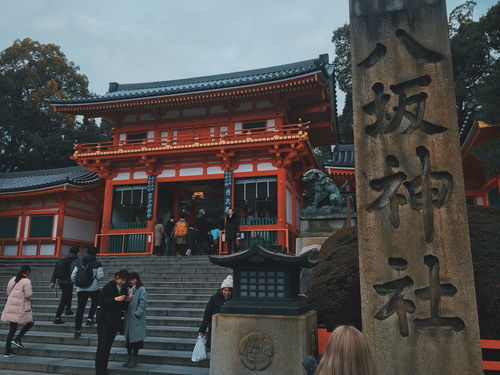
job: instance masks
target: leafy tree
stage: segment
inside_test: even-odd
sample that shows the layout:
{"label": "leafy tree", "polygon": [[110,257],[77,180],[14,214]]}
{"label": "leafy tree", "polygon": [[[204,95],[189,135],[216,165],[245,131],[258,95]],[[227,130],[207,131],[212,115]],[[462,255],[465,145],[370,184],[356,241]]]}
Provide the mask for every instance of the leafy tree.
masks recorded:
{"label": "leafy tree", "polygon": [[338,126],[340,142],[342,144],[349,144],[353,143],[353,131],[352,126],[353,122],[352,105],[352,84],[351,61],[350,27],[347,23],[345,25],[337,29],[333,32],[332,41],[335,47],[335,57],[333,63],[336,74],[336,81],[340,90],[341,90],[347,95],[342,113],[338,118]]}
{"label": "leafy tree", "polygon": [[469,1],[454,9],[450,16],[450,28],[452,35],[450,39],[453,65],[459,127],[465,134],[475,120],[482,120],[492,122],[498,121],[500,112],[499,107],[500,101],[498,87],[498,77],[500,73],[500,66],[498,60],[499,44],[498,39],[500,27],[498,23],[500,15],[500,2],[490,8],[486,15],[482,17],[475,23],[472,18],[472,13],[475,2]]}
{"label": "leafy tree", "polygon": [[[473,13],[476,1],[467,1],[451,11],[449,19],[450,38],[453,64],[459,128],[467,130],[474,121],[481,120],[497,124],[500,120],[500,63],[498,59],[500,48],[500,2],[490,8],[486,15],[482,17],[477,21],[473,21]],[[340,143],[352,143],[352,87],[350,34],[349,25],[345,25],[334,30],[332,41],[335,45],[335,54],[334,63],[338,87],[347,95],[344,109],[338,120]]]}
{"label": "leafy tree", "polygon": [[74,116],[65,115],[52,111],[47,100],[53,95],[57,97],[82,96],[89,96],[87,77],[79,72],[79,67],[67,59],[59,46],[52,44],[44,44],[27,38],[22,40],[17,40],[9,47],[0,53],[0,171],[5,172],[68,166],[75,164],[68,158],[72,153],[73,144],[76,139],[82,142],[107,138],[106,129],[99,127],[95,121],[78,122]]}
{"label": "leafy tree", "polygon": [[449,16],[449,22],[450,38],[457,34],[461,26],[464,25],[471,24],[473,21],[473,13],[474,9],[477,4],[475,1],[466,1],[466,2],[458,6],[452,10]]}

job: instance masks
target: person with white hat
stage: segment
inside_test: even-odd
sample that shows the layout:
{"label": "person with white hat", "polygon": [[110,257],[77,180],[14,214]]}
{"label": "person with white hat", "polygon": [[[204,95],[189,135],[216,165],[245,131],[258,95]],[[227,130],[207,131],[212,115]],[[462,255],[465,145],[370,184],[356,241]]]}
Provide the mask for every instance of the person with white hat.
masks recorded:
{"label": "person with white hat", "polygon": [[232,275],[228,275],[224,280],[221,285],[220,289],[211,297],[206,307],[204,314],[203,320],[199,330],[199,336],[207,336],[207,341],[206,345],[207,349],[210,349],[211,342],[211,338],[212,316],[215,314],[220,313],[222,305],[232,297],[233,289],[233,279]]}

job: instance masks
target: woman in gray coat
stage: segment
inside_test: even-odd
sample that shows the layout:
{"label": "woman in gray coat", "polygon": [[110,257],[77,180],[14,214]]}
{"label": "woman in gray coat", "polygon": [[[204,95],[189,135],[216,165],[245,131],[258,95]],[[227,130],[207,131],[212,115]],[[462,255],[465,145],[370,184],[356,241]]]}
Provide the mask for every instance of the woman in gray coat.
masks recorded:
{"label": "woman in gray coat", "polygon": [[139,350],[143,348],[143,341],[146,336],[146,320],[147,294],[139,275],[137,272],[131,272],[129,276],[129,296],[132,296],[127,310],[125,314],[124,327],[124,333],[128,356],[127,362],[123,364],[123,367],[134,368],[137,366]]}

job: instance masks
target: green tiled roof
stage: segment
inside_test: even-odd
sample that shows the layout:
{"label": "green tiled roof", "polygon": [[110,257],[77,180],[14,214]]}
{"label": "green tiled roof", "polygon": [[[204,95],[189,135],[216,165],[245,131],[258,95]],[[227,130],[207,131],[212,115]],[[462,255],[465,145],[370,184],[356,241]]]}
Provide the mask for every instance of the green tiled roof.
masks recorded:
{"label": "green tiled roof", "polygon": [[333,67],[329,63],[328,59],[328,54],[323,54],[317,58],[289,64],[245,71],[215,75],[183,79],[145,83],[123,84],[112,82],[109,85],[109,91],[103,95],[88,97],[80,97],[63,99],[51,98],[50,104],[69,104],[105,102],[129,99],[171,95],[186,93],[206,91],[217,89],[233,88],[288,79],[317,72],[324,78],[329,78],[333,73]]}
{"label": "green tiled roof", "polygon": [[4,193],[19,192],[25,192],[37,190],[69,184],[75,186],[84,186],[96,183],[100,180],[96,174],[80,166],[53,169],[18,172],[0,173],[0,194]]}

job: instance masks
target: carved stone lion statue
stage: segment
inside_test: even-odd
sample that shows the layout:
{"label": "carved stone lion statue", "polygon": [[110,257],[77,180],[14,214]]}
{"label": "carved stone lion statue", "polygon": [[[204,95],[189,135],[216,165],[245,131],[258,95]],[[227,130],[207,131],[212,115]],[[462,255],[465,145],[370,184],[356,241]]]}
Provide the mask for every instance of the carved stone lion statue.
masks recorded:
{"label": "carved stone lion statue", "polygon": [[309,185],[309,190],[306,198],[309,204],[306,206],[314,208],[318,208],[325,205],[334,206],[340,206],[344,203],[344,199],[341,194],[341,190],[335,184],[330,177],[326,175],[323,171],[316,169],[310,169],[302,177],[301,181]]}

